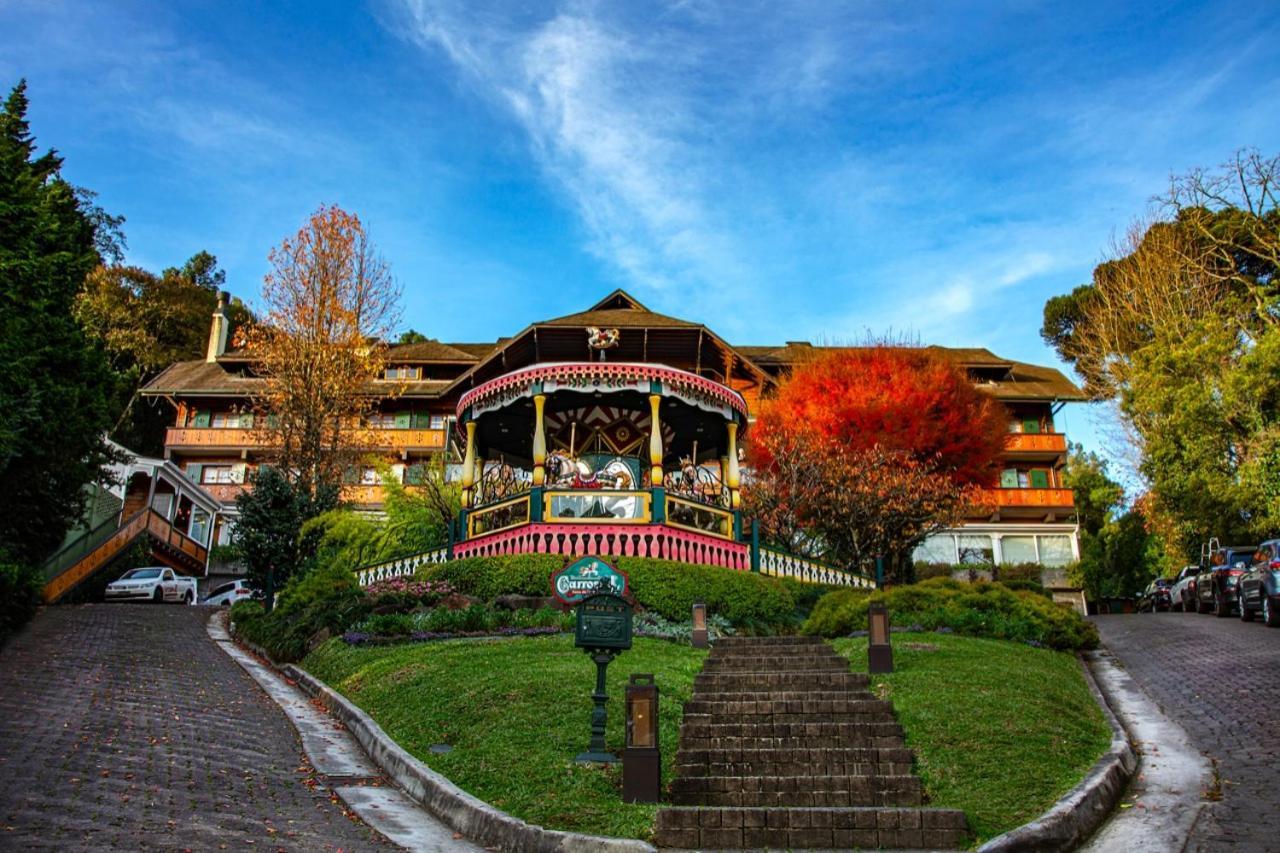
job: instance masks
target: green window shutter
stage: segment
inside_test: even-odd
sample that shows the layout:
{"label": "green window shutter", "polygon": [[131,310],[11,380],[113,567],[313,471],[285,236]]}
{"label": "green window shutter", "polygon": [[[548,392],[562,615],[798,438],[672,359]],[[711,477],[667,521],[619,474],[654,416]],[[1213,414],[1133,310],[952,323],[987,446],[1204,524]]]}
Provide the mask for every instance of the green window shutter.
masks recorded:
{"label": "green window shutter", "polygon": [[425,479],[425,466],[420,463],[416,463],[406,468],[404,479],[405,484],[412,485],[421,485]]}
{"label": "green window shutter", "polygon": [[1038,419],[1023,419],[1023,432],[1027,434],[1039,434],[1041,431]]}
{"label": "green window shutter", "polygon": [[411,415],[408,411],[396,413],[394,417],[395,429],[409,429],[411,425]]}
{"label": "green window shutter", "polygon": [[1018,488],[1018,478],[1016,469],[1006,469],[1001,472],[1000,484],[1001,488]]}
{"label": "green window shutter", "polygon": [[1042,489],[1049,487],[1048,474],[1047,470],[1037,469],[1033,469],[1030,473],[1030,477],[1031,487]]}
{"label": "green window shutter", "polygon": [[211,414],[209,410],[198,410],[195,414],[193,426],[197,428],[207,428],[210,426]]}
{"label": "green window shutter", "polygon": [[240,418],[240,424],[242,428],[251,429],[254,427],[254,421],[255,417],[253,413],[243,413]]}
{"label": "green window shutter", "polygon": [[417,429],[424,429],[429,428],[430,422],[430,415],[423,413],[416,412],[412,414],[412,428]]}
{"label": "green window shutter", "polygon": [[268,414],[266,418],[266,424],[269,429],[278,429],[280,425],[279,416],[275,414]]}
{"label": "green window shutter", "polygon": [[189,463],[186,467],[185,471],[187,476],[193,483],[201,483],[201,478],[203,466],[202,464]]}

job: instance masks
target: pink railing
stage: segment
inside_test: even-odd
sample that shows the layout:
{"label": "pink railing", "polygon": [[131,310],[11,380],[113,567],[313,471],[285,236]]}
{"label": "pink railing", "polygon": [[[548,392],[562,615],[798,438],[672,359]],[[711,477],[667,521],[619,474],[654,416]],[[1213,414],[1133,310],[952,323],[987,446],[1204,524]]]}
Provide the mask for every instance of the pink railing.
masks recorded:
{"label": "pink railing", "polygon": [[536,523],[458,543],[454,547],[454,558],[532,553],[578,556],[587,555],[643,557],[718,566],[745,571],[750,569],[749,545],[658,525],[644,526],[585,524],[575,525],[562,523],[548,524]]}

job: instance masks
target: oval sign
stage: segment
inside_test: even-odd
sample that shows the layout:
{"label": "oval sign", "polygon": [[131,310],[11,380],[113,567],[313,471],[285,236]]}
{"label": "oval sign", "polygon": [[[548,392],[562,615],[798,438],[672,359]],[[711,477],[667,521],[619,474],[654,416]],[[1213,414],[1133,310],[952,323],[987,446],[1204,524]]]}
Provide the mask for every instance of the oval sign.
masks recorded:
{"label": "oval sign", "polygon": [[629,586],[627,575],[600,558],[589,556],[577,560],[551,575],[551,584],[554,597],[563,603],[573,606],[593,595],[607,593],[621,597],[626,596]]}

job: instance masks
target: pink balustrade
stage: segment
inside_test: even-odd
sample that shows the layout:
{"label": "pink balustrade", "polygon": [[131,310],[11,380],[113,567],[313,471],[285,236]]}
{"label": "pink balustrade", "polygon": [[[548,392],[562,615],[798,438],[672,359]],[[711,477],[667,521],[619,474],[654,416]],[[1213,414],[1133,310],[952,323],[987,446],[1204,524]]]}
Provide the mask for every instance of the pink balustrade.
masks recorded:
{"label": "pink balustrade", "polygon": [[744,571],[751,569],[749,545],[658,525],[644,526],[587,524],[535,523],[457,543],[454,547],[454,558],[534,553],[573,556],[593,555],[623,557],[643,557],[718,566]]}

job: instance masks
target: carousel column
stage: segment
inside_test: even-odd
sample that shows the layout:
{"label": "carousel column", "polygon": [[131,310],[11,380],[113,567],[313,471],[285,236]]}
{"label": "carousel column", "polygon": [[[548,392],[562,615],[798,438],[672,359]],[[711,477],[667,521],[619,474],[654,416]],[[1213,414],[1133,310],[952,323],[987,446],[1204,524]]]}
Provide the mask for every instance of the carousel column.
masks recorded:
{"label": "carousel column", "polygon": [[738,510],[740,506],[740,474],[736,440],[739,424],[732,420],[727,424],[728,444],[728,465],[726,475],[726,484],[729,489],[731,509]]}
{"label": "carousel column", "polygon": [[546,443],[544,421],[546,394],[537,393],[533,398],[535,409],[535,421],[532,451],[533,464],[532,487],[530,491],[529,517],[531,522],[542,522],[542,494],[545,481]]}
{"label": "carousel column", "polygon": [[473,488],[475,481],[474,477],[476,456],[475,449],[475,441],[476,423],[470,419],[465,425],[467,440],[464,461],[463,460],[461,482],[462,492],[461,501],[464,508],[472,506]]}
{"label": "carousel column", "polygon": [[663,444],[659,409],[662,395],[654,393],[649,396],[651,415],[649,449],[651,466],[650,481],[652,492],[651,517],[654,522],[662,522],[665,517],[665,491],[663,487]]}

